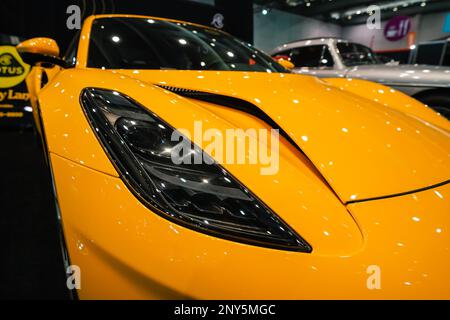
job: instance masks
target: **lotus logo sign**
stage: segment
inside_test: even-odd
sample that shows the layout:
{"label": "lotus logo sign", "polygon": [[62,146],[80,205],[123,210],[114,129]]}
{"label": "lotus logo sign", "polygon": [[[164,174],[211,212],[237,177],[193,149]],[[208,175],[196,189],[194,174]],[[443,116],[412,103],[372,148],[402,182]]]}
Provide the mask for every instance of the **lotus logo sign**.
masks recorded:
{"label": "lotus logo sign", "polygon": [[387,40],[392,41],[397,41],[404,38],[409,32],[411,28],[412,23],[412,19],[410,17],[406,16],[397,16],[389,20],[385,26],[384,31],[384,35]]}
{"label": "lotus logo sign", "polygon": [[0,88],[7,88],[16,86],[24,80],[31,66],[26,65],[22,60],[13,46],[0,46]]}

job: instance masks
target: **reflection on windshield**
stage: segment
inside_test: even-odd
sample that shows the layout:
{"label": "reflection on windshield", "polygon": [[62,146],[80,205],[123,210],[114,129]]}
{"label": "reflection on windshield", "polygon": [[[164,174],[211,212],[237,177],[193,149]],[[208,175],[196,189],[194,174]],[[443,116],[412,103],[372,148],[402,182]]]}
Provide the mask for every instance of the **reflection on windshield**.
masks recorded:
{"label": "reflection on windshield", "polygon": [[379,64],[381,63],[371,49],[367,47],[360,44],[347,42],[340,42],[336,44],[345,65],[348,66],[366,65],[375,64]]}
{"label": "reflection on windshield", "polygon": [[218,30],[187,24],[153,19],[135,18],[124,18],[104,18],[96,19],[93,23],[91,31],[88,58],[88,67],[110,69],[158,69],[181,70],[216,70],[239,71],[288,72],[271,58],[252,46]]}

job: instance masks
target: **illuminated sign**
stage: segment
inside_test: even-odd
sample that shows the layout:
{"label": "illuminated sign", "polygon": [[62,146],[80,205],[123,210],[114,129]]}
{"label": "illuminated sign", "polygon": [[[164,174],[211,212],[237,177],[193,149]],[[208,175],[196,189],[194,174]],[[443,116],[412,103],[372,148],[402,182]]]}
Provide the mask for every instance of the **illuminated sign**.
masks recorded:
{"label": "illuminated sign", "polygon": [[27,125],[31,124],[31,118],[29,102],[29,95],[24,81],[30,70],[30,66],[24,63],[14,46],[4,45],[6,46],[0,46],[0,127],[11,124],[16,125]]}
{"label": "illuminated sign", "polygon": [[13,87],[19,84],[24,81],[29,71],[30,66],[24,63],[21,58],[17,52],[15,47],[11,46],[0,46],[0,88],[8,88]]}
{"label": "illuminated sign", "polygon": [[448,13],[445,18],[443,29],[443,32],[448,33],[450,33],[450,13]]}
{"label": "illuminated sign", "polygon": [[384,35],[387,40],[392,41],[397,41],[402,39],[407,36],[411,28],[412,23],[412,19],[407,16],[395,16],[386,23],[384,30]]}

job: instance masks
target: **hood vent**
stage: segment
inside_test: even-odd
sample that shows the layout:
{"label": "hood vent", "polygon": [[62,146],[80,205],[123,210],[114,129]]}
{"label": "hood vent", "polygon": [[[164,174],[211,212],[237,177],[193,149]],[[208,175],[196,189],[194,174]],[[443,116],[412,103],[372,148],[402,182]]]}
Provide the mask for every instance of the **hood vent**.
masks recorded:
{"label": "hood vent", "polygon": [[263,121],[273,129],[278,129],[281,136],[283,136],[286,140],[303,154],[305,154],[285,131],[270,117],[255,105],[245,100],[220,94],[211,93],[188,89],[173,87],[174,86],[156,85],[159,87],[172,92],[176,94],[187,98],[194,99],[238,110],[254,116]]}

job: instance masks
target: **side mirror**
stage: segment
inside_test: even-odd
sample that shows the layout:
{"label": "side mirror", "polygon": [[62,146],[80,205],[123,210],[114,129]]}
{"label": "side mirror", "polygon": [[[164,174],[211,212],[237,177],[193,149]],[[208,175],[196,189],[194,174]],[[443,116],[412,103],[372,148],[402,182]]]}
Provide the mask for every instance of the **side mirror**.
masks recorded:
{"label": "side mirror", "polygon": [[20,43],[16,47],[16,48],[23,61],[28,64],[33,66],[38,64],[47,65],[57,65],[63,67],[63,68],[67,67],[66,62],[59,57],[59,48],[55,40],[48,38],[33,38]]}
{"label": "side mirror", "polygon": [[278,55],[272,58],[276,61],[286,69],[288,70],[292,70],[296,67],[295,66],[290,60],[289,62],[289,58],[286,56],[284,56]]}

